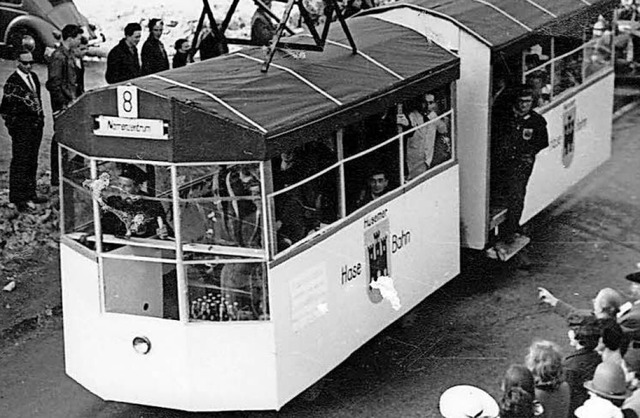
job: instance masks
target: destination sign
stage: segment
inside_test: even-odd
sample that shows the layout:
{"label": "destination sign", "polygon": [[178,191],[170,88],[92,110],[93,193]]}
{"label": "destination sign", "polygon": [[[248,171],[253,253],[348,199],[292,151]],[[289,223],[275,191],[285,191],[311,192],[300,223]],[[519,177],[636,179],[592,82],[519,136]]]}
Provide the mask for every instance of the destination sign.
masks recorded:
{"label": "destination sign", "polygon": [[107,116],[97,116],[95,119],[96,124],[93,133],[98,136],[121,137],[162,140],[168,140],[168,124],[161,120],[153,119],[126,118]]}

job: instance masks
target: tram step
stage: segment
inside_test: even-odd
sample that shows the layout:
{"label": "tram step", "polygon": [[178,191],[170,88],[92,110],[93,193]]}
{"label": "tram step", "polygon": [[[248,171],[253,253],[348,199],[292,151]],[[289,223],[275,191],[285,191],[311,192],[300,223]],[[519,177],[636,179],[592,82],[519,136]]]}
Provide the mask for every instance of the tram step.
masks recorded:
{"label": "tram step", "polygon": [[506,208],[501,208],[497,207],[499,208],[491,208],[490,211],[490,224],[489,229],[492,230],[494,229],[503,222],[504,222],[506,218],[507,210]]}
{"label": "tram step", "polygon": [[500,241],[486,251],[486,253],[489,258],[496,259],[506,262],[510,259],[526,246],[530,243],[530,238],[524,235],[518,235],[512,243],[508,244],[504,242]]}

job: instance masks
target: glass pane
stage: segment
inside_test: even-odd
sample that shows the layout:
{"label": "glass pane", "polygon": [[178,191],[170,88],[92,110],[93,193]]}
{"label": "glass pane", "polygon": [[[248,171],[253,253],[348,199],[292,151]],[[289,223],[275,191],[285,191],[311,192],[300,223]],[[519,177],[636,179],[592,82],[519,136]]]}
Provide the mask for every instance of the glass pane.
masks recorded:
{"label": "glass pane", "polygon": [[174,235],[172,223],[172,209],[171,194],[166,192],[160,197],[154,197],[156,180],[155,173],[159,171],[150,166],[129,164],[123,164],[106,161],[98,161],[98,179],[84,184],[86,188],[92,191],[99,204],[101,211],[101,223],[105,241],[109,241],[110,237],[168,239]]}
{"label": "glass pane", "polygon": [[572,88],[579,86],[582,82],[582,73],[583,49],[579,49],[555,61],[554,68],[555,66],[554,87],[553,92],[554,96]]}
{"label": "glass pane", "polygon": [[[234,247],[263,248],[262,226],[263,220],[261,197],[261,180],[258,164],[239,164],[230,166],[218,165],[179,167],[178,175],[181,205],[181,226],[182,240],[184,244],[210,244]],[[219,249],[211,248],[210,252],[215,253]]]}
{"label": "glass pane", "polygon": [[[542,41],[538,44],[532,46],[525,52],[524,57],[525,71],[529,71],[542,65],[543,65],[549,61],[551,56],[551,37],[548,37]],[[556,56],[558,55],[556,52]]]}
{"label": "glass pane", "polygon": [[[103,258],[105,309],[109,312],[161,318],[179,320],[178,307],[176,265],[172,264],[119,259]],[[162,258],[162,250],[153,248],[123,246],[112,251],[112,254],[127,256],[134,256]]]}
{"label": "glass pane", "polygon": [[[63,178],[64,179],[61,192],[62,208],[64,215],[64,224],[62,227],[64,234],[81,233],[88,235],[92,235],[94,231],[93,214],[93,207],[90,191],[83,187],[84,181],[90,181],[90,164],[89,160],[63,147],[61,151]],[[93,245],[79,236],[74,236],[78,241],[89,247],[93,247]]]}
{"label": "glass pane", "polygon": [[247,260],[243,263],[238,262],[221,264],[211,263],[185,266],[186,274],[189,286],[189,311],[191,320],[222,321],[247,320],[269,320],[268,301],[268,295],[265,264],[254,260]]}
{"label": "glass pane", "polygon": [[[277,253],[281,251],[335,222],[339,217],[339,168],[334,168],[319,176],[278,195],[274,196],[271,202],[274,208]],[[276,182],[275,172],[273,181]]]}

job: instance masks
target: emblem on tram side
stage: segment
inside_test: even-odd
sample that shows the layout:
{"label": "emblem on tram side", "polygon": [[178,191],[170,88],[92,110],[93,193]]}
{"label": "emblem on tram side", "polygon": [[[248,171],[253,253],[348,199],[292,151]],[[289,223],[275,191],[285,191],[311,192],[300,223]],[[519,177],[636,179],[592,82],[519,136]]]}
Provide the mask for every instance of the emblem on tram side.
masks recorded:
{"label": "emblem on tram side", "polygon": [[568,168],[571,164],[573,159],[575,147],[576,109],[575,101],[573,101],[564,109],[563,118],[563,138],[562,159],[563,167]]}
{"label": "emblem on tram side", "polygon": [[391,276],[391,257],[389,218],[377,222],[372,228],[366,229],[364,239],[367,264],[367,278],[366,283],[368,295],[371,301],[378,304],[382,299],[382,295],[378,289],[372,289],[370,284],[381,276]]}

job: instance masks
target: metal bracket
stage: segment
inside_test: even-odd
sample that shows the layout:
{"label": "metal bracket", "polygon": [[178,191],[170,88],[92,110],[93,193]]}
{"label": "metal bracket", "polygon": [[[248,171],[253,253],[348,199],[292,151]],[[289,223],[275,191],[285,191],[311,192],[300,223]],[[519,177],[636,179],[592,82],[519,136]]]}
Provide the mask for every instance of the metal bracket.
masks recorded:
{"label": "metal bracket", "polygon": [[[264,11],[273,21],[277,23],[277,27],[268,47],[261,71],[267,72],[278,48],[296,50],[316,51],[320,52],[324,50],[329,31],[334,15],[339,22],[350,44],[353,54],[357,54],[357,48],[343,15],[336,0],[324,0],[325,8],[325,21],[321,35],[317,31],[311,15],[304,5],[303,0],[275,0],[286,4],[284,14],[279,18],[260,0],[254,0],[258,8]],[[240,0],[233,0],[222,22],[218,27],[208,0],[203,0],[203,8],[194,37],[197,40],[203,28],[205,16],[209,19],[211,29],[215,37],[226,45],[230,44],[262,46],[248,39],[226,38],[225,33]],[[285,31],[290,35],[294,35],[295,31],[286,24],[295,5],[298,7],[299,12],[313,39],[314,43],[282,42],[281,40]],[[198,50],[199,46],[195,40],[190,51],[191,57]]]}

